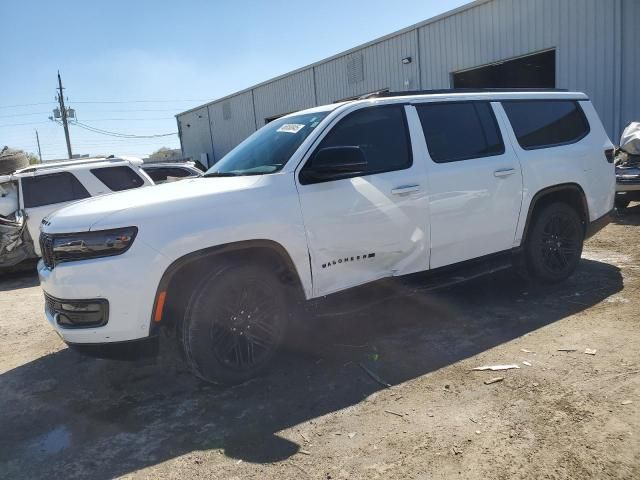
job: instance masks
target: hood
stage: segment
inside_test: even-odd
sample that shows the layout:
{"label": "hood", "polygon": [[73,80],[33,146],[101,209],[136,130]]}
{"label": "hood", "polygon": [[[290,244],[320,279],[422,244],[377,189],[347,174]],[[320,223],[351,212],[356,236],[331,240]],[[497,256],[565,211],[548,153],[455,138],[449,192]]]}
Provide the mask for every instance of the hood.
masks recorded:
{"label": "hood", "polygon": [[189,180],[139,188],[90,198],[64,207],[45,218],[42,223],[42,230],[48,233],[64,233],[88,231],[98,224],[103,225],[108,223],[108,218],[120,212],[131,211],[131,215],[126,216],[134,221],[138,218],[143,219],[149,215],[157,216],[164,215],[169,223],[172,215],[187,215],[192,214],[203,208],[209,208],[220,198],[234,192],[241,192],[253,187],[260,181],[261,176],[243,176],[241,177],[226,177],[196,178]]}

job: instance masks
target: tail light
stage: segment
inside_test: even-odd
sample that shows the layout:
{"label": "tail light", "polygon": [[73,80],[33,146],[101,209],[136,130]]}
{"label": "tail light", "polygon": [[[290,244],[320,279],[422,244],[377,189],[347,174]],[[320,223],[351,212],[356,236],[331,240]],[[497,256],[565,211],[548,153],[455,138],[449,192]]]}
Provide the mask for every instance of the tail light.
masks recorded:
{"label": "tail light", "polygon": [[606,149],[604,152],[606,158],[609,163],[613,163],[614,161],[615,155],[615,151],[612,147],[612,149]]}

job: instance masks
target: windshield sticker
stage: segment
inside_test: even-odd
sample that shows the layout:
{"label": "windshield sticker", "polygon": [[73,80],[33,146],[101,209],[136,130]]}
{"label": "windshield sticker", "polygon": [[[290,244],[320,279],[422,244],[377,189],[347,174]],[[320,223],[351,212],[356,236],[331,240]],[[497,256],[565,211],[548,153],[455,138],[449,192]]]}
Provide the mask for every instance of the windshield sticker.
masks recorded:
{"label": "windshield sticker", "polygon": [[294,134],[299,132],[299,131],[305,127],[305,125],[303,124],[283,124],[279,129],[278,127],[277,132],[294,133]]}

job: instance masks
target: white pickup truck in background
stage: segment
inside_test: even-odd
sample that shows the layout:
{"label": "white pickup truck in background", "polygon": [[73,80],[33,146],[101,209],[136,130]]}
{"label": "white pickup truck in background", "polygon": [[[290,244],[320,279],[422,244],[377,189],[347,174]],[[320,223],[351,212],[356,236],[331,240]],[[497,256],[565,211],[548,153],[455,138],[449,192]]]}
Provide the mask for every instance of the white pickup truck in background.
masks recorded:
{"label": "white pickup truck in background", "polygon": [[44,163],[23,168],[6,175],[0,175],[0,272],[3,268],[12,267],[24,261],[41,255],[37,240],[42,219],[56,210],[73,202],[95,196],[155,184],[141,168],[142,160],[131,157],[118,158],[98,158]]}

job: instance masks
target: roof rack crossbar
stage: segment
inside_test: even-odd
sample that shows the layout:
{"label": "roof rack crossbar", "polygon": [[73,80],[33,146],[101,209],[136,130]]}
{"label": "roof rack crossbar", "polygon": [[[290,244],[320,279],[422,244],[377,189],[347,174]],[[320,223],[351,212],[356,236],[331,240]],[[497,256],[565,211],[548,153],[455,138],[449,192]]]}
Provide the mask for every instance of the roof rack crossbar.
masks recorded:
{"label": "roof rack crossbar", "polygon": [[370,93],[358,97],[358,99],[381,98],[387,97],[425,95],[460,93],[503,93],[554,92],[568,92],[568,89],[552,88],[452,88],[448,89],[438,89],[422,90],[402,91],[398,92],[384,91]]}

